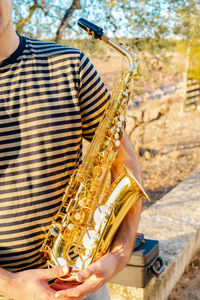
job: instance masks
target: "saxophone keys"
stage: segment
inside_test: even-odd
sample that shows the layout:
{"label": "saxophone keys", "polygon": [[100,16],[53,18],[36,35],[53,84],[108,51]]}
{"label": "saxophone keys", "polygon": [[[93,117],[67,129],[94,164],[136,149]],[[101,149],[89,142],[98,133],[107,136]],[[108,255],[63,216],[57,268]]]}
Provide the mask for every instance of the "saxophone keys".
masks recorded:
{"label": "saxophone keys", "polygon": [[90,261],[89,259],[88,261],[88,256],[83,256],[79,257],[76,261],[76,268],[80,270],[84,269],[85,268],[89,265]]}
{"label": "saxophone keys", "polygon": [[74,225],[71,223],[67,225],[67,227],[71,232],[74,228]]}
{"label": "saxophone keys", "polygon": [[92,174],[94,178],[98,178],[102,176],[103,172],[102,167],[100,165],[96,165],[96,167],[95,165],[92,171]]}
{"label": "saxophone keys", "polygon": [[105,147],[104,148],[109,151],[111,151],[113,148],[113,144],[111,140],[109,138],[105,143]]}
{"label": "saxophone keys", "polygon": [[80,209],[79,209],[75,211],[72,216],[72,220],[76,223],[80,225],[81,224],[85,221],[86,214],[85,211],[84,211]]}
{"label": "saxophone keys", "polygon": [[82,199],[78,201],[78,205],[81,207],[83,207],[85,203],[83,199]]}
{"label": "saxophone keys", "polygon": [[118,121],[117,124],[118,127],[121,128],[123,124],[122,125],[122,121]]}
{"label": "saxophone keys", "polygon": [[128,92],[126,91],[128,90],[126,90],[122,92],[121,95],[124,99],[125,98],[129,97],[130,93]]}
{"label": "saxophone keys", "polygon": [[60,233],[61,229],[61,225],[59,223],[53,222],[52,221],[52,225],[50,229],[49,230],[49,231],[52,236],[56,236]]}
{"label": "saxophone keys", "polygon": [[118,126],[116,129],[116,132],[120,133],[118,132],[120,132],[120,128]]}
{"label": "saxophone keys", "polygon": [[59,232],[54,228],[50,228],[50,232],[51,236],[57,236]]}
{"label": "saxophone keys", "polygon": [[122,120],[122,123],[125,119],[124,115],[120,115],[119,118],[121,122]]}
{"label": "saxophone keys", "polygon": [[67,266],[67,261],[62,257],[58,257],[56,258],[58,265],[59,266]]}
{"label": "saxophone keys", "polygon": [[100,163],[105,160],[105,152],[104,151],[100,151],[98,154],[98,160]]}
{"label": "saxophone keys", "polygon": [[108,128],[106,131],[106,136],[108,137],[112,137],[114,133],[115,132],[114,127],[110,127],[112,128]]}
{"label": "saxophone keys", "polygon": [[99,238],[99,237],[98,233],[94,230],[88,230],[84,236],[83,239],[83,246],[87,249],[95,248],[97,245]]}
{"label": "saxophone keys", "polygon": [[81,216],[81,214],[77,212],[77,214],[76,212],[74,216],[75,220],[78,220],[76,221],[80,220]]}
{"label": "saxophone keys", "polygon": [[91,198],[91,196],[96,190],[98,186],[98,181],[94,181],[93,179],[88,179],[86,182],[85,186],[86,188],[87,193],[88,191],[88,195],[90,192],[89,198]]}
{"label": "saxophone keys", "polygon": [[90,204],[92,197],[91,193],[89,193],[91,192],[87,190],[83,190],[78,196],[78,204],[80,207],[87,206]]}
{"label": "saxophone keys", "polygon": [[119,147],[120,146],[120,142],[121,141],[117,140],[115,142],[116,147]]}
{"label": "saxophone keys", "polygon": [[120,136],[118,132],[117,131],[114,135],[114,137],[117,141],[118,140]]}
{"label": "saxophone keys", "polygon": [[100,224],[101,224],[103,220],[107,219],[109,217],[110,213],[108,209],[105,205],[101,205],[97,207],[94,213],[94,219],[95,223],[99,225]]}

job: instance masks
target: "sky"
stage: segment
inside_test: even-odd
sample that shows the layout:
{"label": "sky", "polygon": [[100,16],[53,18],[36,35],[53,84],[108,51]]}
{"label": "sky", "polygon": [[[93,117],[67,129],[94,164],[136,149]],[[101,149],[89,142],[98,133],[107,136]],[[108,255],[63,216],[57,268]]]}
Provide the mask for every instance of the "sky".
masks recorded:
{"label": "sky", "polygon": [[[65,38],[83,38],[87,37],[87,34],[79,29],[77,23],[79,17],[84,17],[104,28],[106,32],[109,36],[113,37],[113,30],[116,36],[121,37],[123,36],[128,37],[141,37],[153,34],[153,29],[155,28],[155,24],[162,26],[167,26],[169,32],[170,34],[171,30],[175,23],[175,14],[173,10],[169,8],[169,2],[174,0],[121,0],[117,0],[121,3],[128,4],[132,7],[132,10],[127,10],[126,14],[116,5],[111,9],[103,7],[103,0],[95,0],[91,1],[87,0],[81,0],[82,10],[77,10],[73,15],[72,22],[69,22],[73,29],[66,30]],[[62,17],[67,7],[70,7],[72,0],[46,0],[50,5],[49,14],[45,17],[43,12],[39,9],[33,16],[30,23],[27,27],[27,31],[32,32],[33,36],[39,36],[42,38],[52,38],[55,34],[60,22],[59,17]],[[23,17],[26,17],[28,11],[26,3],[30,2],[32,0],[26,0],[20,3],[20,11],[14,11],[14,19],[16,20],[21,12]],[[114,27],[112,23],[109,23],[108,17],[110,13],[116,20],[116,27]],[[144,20],[147,24],[145,25],[138,29],[136,25],[138,20]],[[133,26],[131,27],[127,20],[132,21]],[[183,2],[187,0],[177,0],[176,2]],[[17,0],[13,0],[14,4]],[[146,25],[148,25],[148,32]]]}

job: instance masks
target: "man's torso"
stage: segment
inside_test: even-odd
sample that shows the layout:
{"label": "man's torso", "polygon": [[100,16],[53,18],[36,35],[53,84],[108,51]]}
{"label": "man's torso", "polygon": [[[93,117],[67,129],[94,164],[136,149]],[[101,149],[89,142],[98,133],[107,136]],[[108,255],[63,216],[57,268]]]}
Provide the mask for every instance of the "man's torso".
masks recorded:
{"label": "man's torso", "polygon": [[[0,140],[0,203],[0,267],[13,271],[29,268],[35,268],[44,266],[39,250],[44,239],[45,233],[59,207],[64,190],[71,174],[81,161],[82,150],[82,136],[90,138],[108,97],[103,89],[102,84],[86,59],[81,55],[79,50],[60,46],[52,43],[47,43],[26,39],[26,44],[23,51],[13,62],[0,68],[0,97],[1,101],[0,120],[1,125]],[[87,89],[87,82],[90,78],[100,87],[95,91]],[[92,103],[89,95],[95,92],[96,96]],[[93,112],[89,121],[88,114],[92,106]],[[98,105],[96,100],[103,93]],[[82,60],[81,70],[80,69],[80,60]],[[80,83],[81,72],[83,77]],[[80,104],[80,93],[82,99]]]}

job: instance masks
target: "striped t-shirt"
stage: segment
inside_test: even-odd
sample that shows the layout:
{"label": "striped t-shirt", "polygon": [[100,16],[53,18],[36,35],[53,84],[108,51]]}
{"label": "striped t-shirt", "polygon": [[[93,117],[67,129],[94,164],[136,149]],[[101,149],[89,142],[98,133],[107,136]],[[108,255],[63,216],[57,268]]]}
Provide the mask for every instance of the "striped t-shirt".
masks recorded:
{"label": "striped t-shirt", "polygon": [[44,42],[23,37],[20,37],[20,44],[16,51],[7,59],[0,62],[0,194],[0,266],[11,271],[16,271],[31,268],[44,267],[39,250],[44,239],[45,233],[59,207],[64,190],[71,174],[81,161],[82,151],[82,138],[91,139],[105,108],[109,95],[94,67],[86,56],[79,50],[49,42]]}

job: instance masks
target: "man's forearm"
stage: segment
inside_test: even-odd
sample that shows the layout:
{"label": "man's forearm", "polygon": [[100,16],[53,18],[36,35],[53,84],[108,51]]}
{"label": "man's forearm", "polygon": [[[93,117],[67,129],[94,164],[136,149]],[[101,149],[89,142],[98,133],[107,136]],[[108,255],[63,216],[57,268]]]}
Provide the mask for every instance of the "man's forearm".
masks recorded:
{"label": "man's forearm", "polygon": [[0,296],[2,296],[9,297],[8,293],[11,288],[12,285],[11,284],[12,273],[2,268],[0,268]]}
{"label": "man's forearm", "polygon": [[119,229],[112,243],[111,248],[111,252],[115,253],[120,256],[119,257],[122,263],[121,267],[122,269],[127,262],[128,262],[134,247],[135,240],[138,226],[140,217],[142,204],[142,200],[140,198],[135,204],[129,211],[121,224]]}
{"label": "man's forearm", "polygon": [[124,136],[124,137],[118,149],[118,154],[117,158],[114,163],[111,170],[112,180],[112,181],[116,179],[124,169],[124,165],[126,165],[130,170],[139,183],[141,184],[142,178],[140,164],[136,153],[125,131]]}
{"label": "man's forearm", "polygon": [[[141,212],[142,204],[142,200],[139,198],[133,206],[129,211],[123,221],[116,235],[111,247],[111,251],[118,253],[122,260],[122,265],[127,259],[127,263],[132,252],[134,245],[135,240]],[[126,133],[125,132],[124,138],[119,149],[118,155],[117,159],[114,164],[111,171],[112,176],[112,180],[115,180],[123,170],[125,164],[133,174],[140,184],[142,180],[140,165],[139,161],[135,152]]]}

